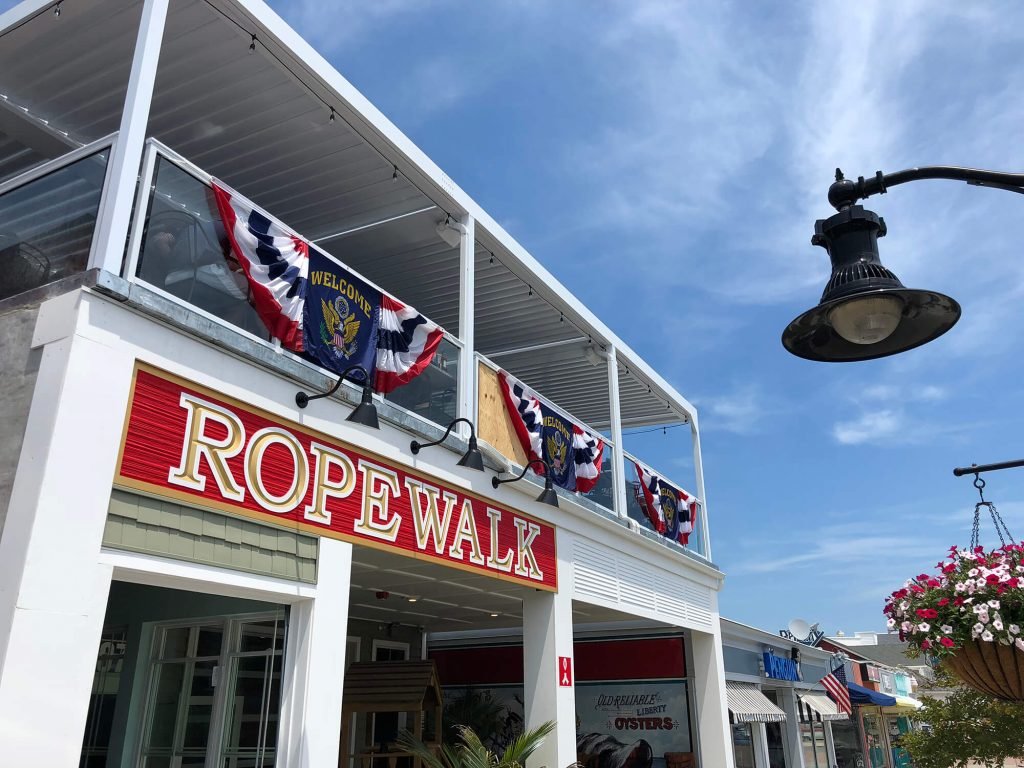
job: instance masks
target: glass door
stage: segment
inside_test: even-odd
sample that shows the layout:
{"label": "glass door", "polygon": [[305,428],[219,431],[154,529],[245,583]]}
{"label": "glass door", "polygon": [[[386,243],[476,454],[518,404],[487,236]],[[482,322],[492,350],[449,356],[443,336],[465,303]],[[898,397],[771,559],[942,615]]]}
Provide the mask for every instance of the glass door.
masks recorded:
{"label": "glass door", "polygon": [[284,637],[284,618],[282,613],[234,619],[216,619],[186,624],[159,625],[156,629],[151,665],[146,723],[138,766],[142,768],[264,768],[274,766]]}

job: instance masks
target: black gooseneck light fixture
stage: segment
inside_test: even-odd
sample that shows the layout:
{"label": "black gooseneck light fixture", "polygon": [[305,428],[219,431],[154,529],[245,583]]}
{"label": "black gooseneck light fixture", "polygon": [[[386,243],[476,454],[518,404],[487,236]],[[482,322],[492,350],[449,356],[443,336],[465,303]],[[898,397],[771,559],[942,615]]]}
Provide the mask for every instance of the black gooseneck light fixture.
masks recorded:
{"label": "black gooseneck light fixture", "polygon": [[[373,392],[368,371],[361,365],[356,364],[348,367],[340,375],[337,381],[329,391],[320,394],[310,395],[303,391],[297,392],[295,396],[296,405],[300,408],[306,408],[310,401],[331,396],[335,393],[346,379],[362,385],[362,391],[361,402],[349,415],[346,420],[379,430],[378,414],[372,398]],[[362,379],[356,379],[349,375],[354,372],[362,372]]]}
{"label": "black gooseneck light fixture", "polygon": [[885,193],[889,187],[919,179],[944,179],[964,181],[968,184],[1024,193],[1024,175],[949,166],[925,166],[884,175],[880,170],[872,179],[846,179],[838,168],[835,182],[829,187],[828,200],[838,213],[826,219],[817,221],[811,243],[826,248],[831,260],[832,273],[817,306],[801,314],[788,325],[782,335],[782,343],[790,353],[806,359],[830,362],[863,361],[900,353],[934,340],[953,327],[960,317],[961,308],[955,300],[938,292],[906,288],[895,275],[880,263],[877,240],[887,232],[885,220],[856,202],[871,195]]}
{"label": "black gooseneck light fixture", "polygon": [[483,458],[478,446],[474,425],[469,419],[461,417],[453,420],[448,426],[443,436],[438,440],[426,443],[421,443],[414,439],[409,446],[414,455],[419,453],[421,449],[443,443],[448,437],[454,427],[459,423],[466,423],[470,429],[470,435],[467,450],[457,463],[457,465],[484,472]]}
{"label": "black gooseneck light fixture", "polygon": [[492,487],[496,489],[502,484],[519,481],[526,475],[532,465],[537,464],[543,465],[545,469],[545,484],[543,490],[536,500],[537,501],[557,508],[559,506],[556,492],[554,490],[551,478],[551,469],[550,464],[542,459],[529,459],[522,472],[516,477],[501,479],[496,476],[492,478]]}

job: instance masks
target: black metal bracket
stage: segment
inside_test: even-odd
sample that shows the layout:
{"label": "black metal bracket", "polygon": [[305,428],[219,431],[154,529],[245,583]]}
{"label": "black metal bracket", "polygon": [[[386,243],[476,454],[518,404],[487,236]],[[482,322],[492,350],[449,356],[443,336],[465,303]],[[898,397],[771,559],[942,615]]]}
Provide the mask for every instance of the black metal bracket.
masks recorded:
{"label": "black metal bracket", "polygon": [[[348,367],[341,373],[337,381],[330,390],[319,394],[311,395],[303,391],[297,392],[295,396],[296,405],[300,408],[305,408],[312,400],[328,397],[334,394],[340,387],[343,382],[348,379],[354,383],[361,385],[365,388],[369,387],[369,374],[364,366],[356,364]],[[354,371],[360,371],[363,375],[363,380],[358,380],[350,378],[349,374]]]}
{"label": "black metal bracket", "polygon": [[964,467],[954,468],[953,474],[958,477],[969,474],[976,475],[985,472],[1006,469],[1024,467],[1024,459],[981,465],[973,464],[969,467]]}
{"label": "black metal bracket", "polygon": [[460,417],[453,420],[448,426],[443,436],[438,440],[426,443],[421,443],[417,440],[413,440],[410,445],[410,449],[413,454],[418,454],[422,449],[443,443],[449,436],[456,425],[460,423],[464,423],[468,425],[470,429],[470,440],[475,442],[475,428],[472,422],[468,418]]}
{"label": "black metal bracket", "polygon": [[544,466],[545,470],[545,481],[550,482],[550,476],[551,468],[549,462],[542,459],[528,459],[523,470],[518,476],[511,478],[501,479],[496,476],[492,477],[492,487],[496,489],[502,484],[519,481],[524,478],[527,473],[534,464],[540,464]]}
{"label": "black metal bracket", "polygon": [[885,174],[879,171],[870,180],[862,176],[855,180],[845,178],[841,170],[836,168],[836,181],[828,189],[828,198],[831,205],[839,211],[845,210],[859,201],[875,194],[885,194],[890,187],[916,180],[939,179],[962,181],[974,186],[987,187],[1024,194],[1024,174],[1001,172],[952,166],[924,166]]}

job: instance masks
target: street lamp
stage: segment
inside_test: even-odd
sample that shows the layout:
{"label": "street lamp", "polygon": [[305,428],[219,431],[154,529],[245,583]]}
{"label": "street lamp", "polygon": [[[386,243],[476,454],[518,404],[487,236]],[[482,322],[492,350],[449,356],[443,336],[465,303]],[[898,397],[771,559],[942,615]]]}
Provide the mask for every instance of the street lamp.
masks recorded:
{"label": "street lamp", "polygon": [[933,291],[906,288],[895,275],[880,263],[877,240],[887,232],[885,220],[856,202],[873,194],[884,194],[889,187],[919,179],[947,179],[964,181],[968,184],[1024,193],[1024,175],[948,166],[929,166],[885,174],[880,171],[872,178],[846,179],[839,168],[828,193],[829,202],[838,212],[830,218],[816,221],[811,244],[826,248],[831,260],[832,272],[818,305],[795,318],[782,333],[782,344],[794,355],[815,361],[838,362],[869,360],[902,352],[929,342],[947,332],[961,316],[960,306],[954,299]]}

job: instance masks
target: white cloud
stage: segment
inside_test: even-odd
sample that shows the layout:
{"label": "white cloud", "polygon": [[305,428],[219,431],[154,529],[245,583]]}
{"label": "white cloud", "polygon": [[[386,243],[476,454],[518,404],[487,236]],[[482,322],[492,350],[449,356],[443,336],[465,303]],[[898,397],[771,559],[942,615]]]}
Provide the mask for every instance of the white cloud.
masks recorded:
{"label": "white cloud", "polygon": [[903,414],[889,409],[862,413],[857,419],[836,423],[833,428],[833,435],[837,442],[844,445],[857,445],[865,443],[886,441],[906,428]]}
{"label": "white cloud", "polygon": [[701,398],[697,402],[701,416],[701,426],[703,430],[722,430],[739,434],[749,434],[756,431],[768,412],[761,394],[755,387],[747,385],[736,389],[732,393],[709,398]]}

